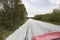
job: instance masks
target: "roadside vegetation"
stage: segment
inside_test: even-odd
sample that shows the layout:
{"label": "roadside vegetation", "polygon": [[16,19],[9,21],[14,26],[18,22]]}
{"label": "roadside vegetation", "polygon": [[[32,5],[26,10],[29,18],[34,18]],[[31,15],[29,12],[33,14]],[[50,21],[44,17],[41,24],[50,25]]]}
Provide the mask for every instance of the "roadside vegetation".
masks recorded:
{"label": "roadside vegetation", "polygon": [[24,24],[24,23],[27,19],[26,20],[27,14],[27,12],[24,6],[24,4],[21,4],[23,3],[19,0],[8,0],[10,1],[6,0],[0,0],[0,6],[1,4],[2,8],[0,8],[0,40],[5,40],[8,36],[9,35],[15,31],[17,29],[23,24]]}
{"label": "roadside vegetation", "polygon": [[33,19],[43,21],[51,23],[60,25],[60,9],[54,9],[52,13],[43,14],[39,14],[34,16]]}

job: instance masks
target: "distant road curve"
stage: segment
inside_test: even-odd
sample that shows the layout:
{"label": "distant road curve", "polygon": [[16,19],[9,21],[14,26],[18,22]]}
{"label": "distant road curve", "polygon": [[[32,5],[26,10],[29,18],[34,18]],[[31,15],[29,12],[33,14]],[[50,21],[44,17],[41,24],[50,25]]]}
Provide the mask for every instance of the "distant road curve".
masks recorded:
{"label": "distant road curve", "polygon": [[33,37],[38,35],[42,35],[47,33],[56,32],[60,32],[60,25],[56,25],[44,22],[31,19],[30,19],[18,29],[12,34],[8,37],[7,36],[6,40],[32,40]]}

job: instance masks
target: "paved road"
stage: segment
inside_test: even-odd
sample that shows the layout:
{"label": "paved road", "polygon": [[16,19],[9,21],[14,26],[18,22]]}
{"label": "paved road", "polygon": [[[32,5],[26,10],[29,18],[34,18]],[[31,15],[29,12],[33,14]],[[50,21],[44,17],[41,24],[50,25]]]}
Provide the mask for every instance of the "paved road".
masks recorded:
{"label": "paved road", "polygon": [[52,32],[60,32],[60,25],[56,25],[44,22],[31,19],[30,18],[27,22],[18,29],[5,40],[30,40],[35,36],[44,34]]}

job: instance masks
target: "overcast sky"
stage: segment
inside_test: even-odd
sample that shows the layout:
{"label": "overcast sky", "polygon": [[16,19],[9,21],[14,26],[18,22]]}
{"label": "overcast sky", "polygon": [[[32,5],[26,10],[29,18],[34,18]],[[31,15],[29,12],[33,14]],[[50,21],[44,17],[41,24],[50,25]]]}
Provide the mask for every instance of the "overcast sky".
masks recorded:
{"label": "overcast sky", "polygon": [[52,9],[57,8],[58,8],[58,4],[60,3],[60,0],[22,0],[22,1],[24,4],[28,13],[28,16],[33,16],[37,14],[44,14],[52,11]]}

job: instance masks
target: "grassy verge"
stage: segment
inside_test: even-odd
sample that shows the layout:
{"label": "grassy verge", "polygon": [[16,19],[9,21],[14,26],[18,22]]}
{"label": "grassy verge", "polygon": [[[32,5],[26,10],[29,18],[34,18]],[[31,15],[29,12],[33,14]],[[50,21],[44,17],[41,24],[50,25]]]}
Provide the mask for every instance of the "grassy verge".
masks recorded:
{"label": "grassy verge", "polygon": [[60,25],[60,23],[58,22],[54,22],[44,21],[45,22],[52,23],[50,24]]}

